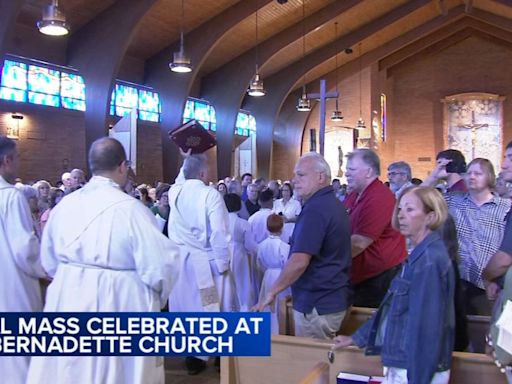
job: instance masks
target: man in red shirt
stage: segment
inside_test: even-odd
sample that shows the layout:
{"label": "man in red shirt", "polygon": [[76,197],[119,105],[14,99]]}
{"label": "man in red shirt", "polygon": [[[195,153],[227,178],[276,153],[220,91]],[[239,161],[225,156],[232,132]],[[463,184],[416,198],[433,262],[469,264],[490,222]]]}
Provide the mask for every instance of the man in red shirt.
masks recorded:
{"label": "man in red shirt", "polygon": [[352,282],[354,286],[354,305],[365,307],[378,307],[387,291],[390,283],[399,269],[401,263],[407,256],[404,237],[391,227],[391,219],[396,200],[391,190],[382,183],[378,178],[380,174],[380,161],[376,153],[368,149],[358,149],[348,155],[348,159],[346,175],[350,193],[343,203],[349,214],[351,225],[352,269]]}

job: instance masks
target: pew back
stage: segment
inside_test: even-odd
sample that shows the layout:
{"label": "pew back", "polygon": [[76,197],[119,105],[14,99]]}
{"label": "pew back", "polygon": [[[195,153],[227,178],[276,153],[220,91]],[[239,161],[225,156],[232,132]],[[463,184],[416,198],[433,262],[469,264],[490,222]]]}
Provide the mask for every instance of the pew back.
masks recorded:
{"label": "pew back", "polygon": [[[308,377],[317,364],[327,361],[327,353],[331,347],[329,342],[289,336],[277,335],[272,337],[272,357],[223,357],[221,363],[221,384],[296,384]],[[506,380],[496,367],[491,359],[487,355],[455,352],[453,356],[452,370],[450,383],[479,384],[488,383],[505,384]],[[334,363],[330,366],[328,383],[335,383],[337,374],[341,371],[372,376],[382,376],[382,365],[378,356],[365,356],[363,351],[353,347],[337,350]]]}

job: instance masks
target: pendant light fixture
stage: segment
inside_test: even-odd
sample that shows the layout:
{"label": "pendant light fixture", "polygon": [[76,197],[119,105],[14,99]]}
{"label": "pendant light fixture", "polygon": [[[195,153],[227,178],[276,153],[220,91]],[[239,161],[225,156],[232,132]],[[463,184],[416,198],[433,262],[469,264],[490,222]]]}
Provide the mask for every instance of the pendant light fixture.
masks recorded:
{"label": "pendant light fixture", "polygon": [[181,73],[187,73],[192,71],[191,60],[186,54],[184,48],[184,33],[183,29],[184,17],[184,0],[181,0],[181,9],[180,32],[180,47],[179,51],[173,53],[173,61],[169,65],[171,71]]}
{"label": "pendant light fixture", "polygon": [[358,56],[359,64],[359,103],[360,115],[358,120],[356,124],[356,129],[361,130],[365,129],[366,127],[364,119],[362,117],[362,68],[361,47],[361,43],[359,43],[359,58]]}
{"label": "pendant light fixture", "polygon": [[[331,117],[331,121],[334,122],[340,122],[343,120],[343,116],[341,111],[339,109],[339,102],[338,81],[338,50],[336,50],[335,63],[336,63],[335,74],[335,82],[336,80],[335,88],[337,96],[336,97],[335,104],[336,102],[336,107],[334,111],[332,112]],[[337,43],[338,38],[338,34],[337,30],[338,22],[335,22],[335,38]]]}
{"label": "pendant light fixture", "polygon": [[265,96],[266,92],[264,88],[263,82],[260,77],[258,64],[259,60],[258,51],[258,42],[259,44],[258,35],[258,9],[256,9],[256,13],[255,17],[256,19],[255,34],[256,43],[255,48],[255,74],[253,78],[247,91],[248,95],[255,97],[260,97]]}
{"label": "pendant light fixture", "polygon": [[43,10],[42,20],[37,22],[37,26],[40,32],[46,35],[55,36],[61,36],[65,35],[69,33],[69,27],[66,23],[66,18],[64,14],[59,10],[58,4],[58,0],[52,0],[52,4],[45,7]]}
{"label": "pendant light fixture", "polygon": [[304,64],[305,58],[305,45],[306,47],[305,40],[305,0],[302,0],[302,24],[303,34],[302,38],[303,46],[302,58],[303,74],[303,81],[302,94],[299,99],[296,107],[297,111],[303,112],[307,112],[311,111],[311,106],[310,101],[307,97],[306,88],[306,77],[305,62]]}

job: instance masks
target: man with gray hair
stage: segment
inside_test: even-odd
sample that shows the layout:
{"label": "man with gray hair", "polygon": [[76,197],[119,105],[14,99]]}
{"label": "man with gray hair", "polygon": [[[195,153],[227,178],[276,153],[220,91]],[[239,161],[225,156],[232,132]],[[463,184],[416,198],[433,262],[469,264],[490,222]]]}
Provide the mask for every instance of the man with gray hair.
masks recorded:
{"label": "man with gray hair", "polygon": [[403,191],[409,187],[413,186],[411,179],[412,179],[411,168],[409,164],[403,161],[400,161],[389,164],[387,171],[387,174],[390,186],[391,191],[395,194],[396,199],[398,199]]}
{"label": "man with gray hair", "polygon": [[378,307],[388,289],[390,283],[398,270],[401,263],[407,256],[404,237],[392,227],[391,222],[392,215],[396,200],[392,192],[378,178],[380,174],[380,160],[376,153],[368,149],[357,149],[348,155],[348,160],[346,174],[348,186],[350,193],[343,202],[349,213],[352,233],[351,239],[352,253],[352,281],[354,285],[354,305],[366,307]]}
{"label": "man with gray hair", "polygon": [[275,284],[256,308],[260,311],[273,304],[278,294],[290,286],[292,290],[295,328],[295,335],[323,339],[332,339],[340,327],[347,309],[351,305],[350,272],[351,259],[350,250],[350,231],[347,213],[335,196],[331,184],[331,172],[328,164],[321,155],[311,152],[301,157],[295,166],[293,183],[297,194],[303,202],[303,208],[297,220],[291,239],[290,256]]}
{"label": "man with gray hair", "polygon": [[[179,175],[169,192],[170,213],[168,227],[169,238],[180,250],[180,276],[175,288],[169,298],[169,310],[175,312],[204,312],[233,311],[238,310],[238,302],[233,278],[229,269],[231,256],[230,249],[229,216],[223,197],[215,188],[208,186],[208,168],[207,157],[203,154],[191,155],[185,154],[184,162]],[[193,376],[205,369],[207,357],[186,357],[187,372]]]}

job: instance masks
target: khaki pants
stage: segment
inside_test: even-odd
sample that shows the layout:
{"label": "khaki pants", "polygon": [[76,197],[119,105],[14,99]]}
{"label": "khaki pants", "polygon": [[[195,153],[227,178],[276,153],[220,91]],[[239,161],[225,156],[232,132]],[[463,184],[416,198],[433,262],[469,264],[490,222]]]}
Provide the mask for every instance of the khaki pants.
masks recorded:
{"label": "khaki pants", "polygon": [[339,312],[322,315],[319,315],[315,307],[311,313],[305,314],[294,310],[295,334],[296,336],[307,337],[318,339],[325,339],[329,340],[336,336],[336,332],[338,331],[345,316],[346,311]]}

